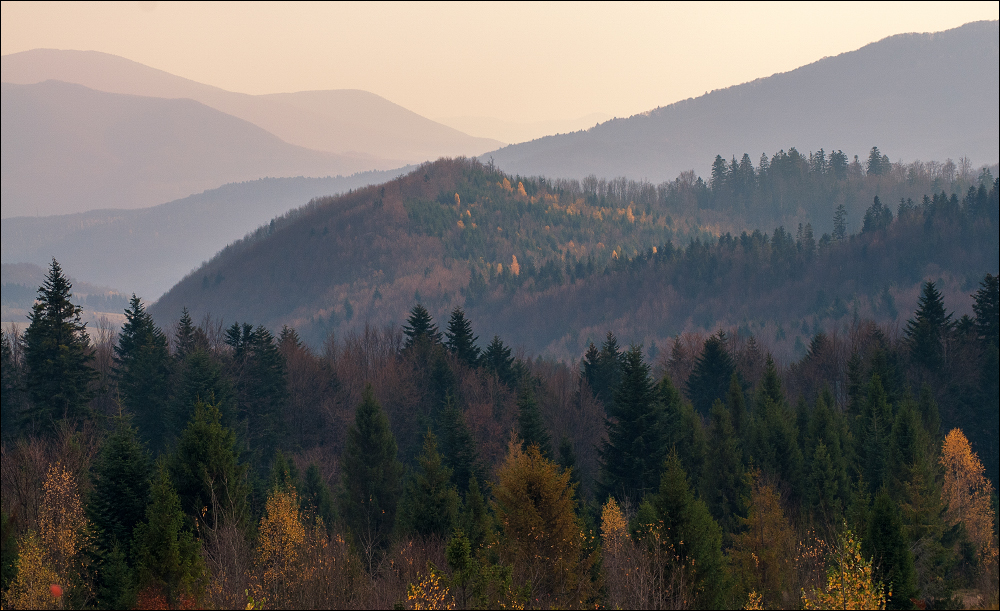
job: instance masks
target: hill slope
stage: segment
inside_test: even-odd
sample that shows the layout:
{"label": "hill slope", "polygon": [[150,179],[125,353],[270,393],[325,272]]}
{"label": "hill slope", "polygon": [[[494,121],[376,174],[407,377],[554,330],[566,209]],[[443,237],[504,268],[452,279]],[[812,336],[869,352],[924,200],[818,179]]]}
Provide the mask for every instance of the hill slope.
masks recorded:
{"label": "hill slope", "polygon": [[707,174],[709,161],[719,152],[727,159],[748,152],[755,163],[762,150],[771,152],[794,145],[815,150],[833,145],[846,151],[868,151],[874,144],[903,160],[970,157],[975,164],[992,163],[1000,157],[1000,21],[974,23],[939,33],[897,35],[835,57],[829,57],[789,72],[719,90],[625,119],[615,119],[585,131],[549,137],[496,150],[479,158],[493,161],[506,172],[580,178],[590,174],[668,180],[700,161],[695,170]]}
{"label": "hill slope", "polygon": [[[782,325],[839,324],[857,308],[892,321],[895,299],[901,311],[911,311],[919,281],[926,277],[944,278],[949,292],[966,291],[997,265],[996,184],[966,194],[966,205],[939,194],[922,206],[920,194],[931,182],[893,184],[879,175],[835,181],[853,201],[872,201],[874,193],[917,200],[916,210],[890,233],[870,231],[856,239],[819,249],[811,228],[800,228],[795,237],[783,229],[729,238],[705,230],[724,223],[730,212],[698,208],[699,181],[693,184],[680,179],[659,189],[625,180],[592,184],[516,178],[467,160],[440,160],[390,182],[337,197],[319,199],[230,246],[167,292],[149,310],[161,324],[170,324],[186,306],[196,318],[209,314],[225,320],[263,324],[275,330],[287,323],[317,345],[329,334],[365,324],[400,323],[416,300],[424,303],[442,325],[453,306],[464,306],[482,339],[497,333],[535,353],[576,359],[587,344],[611,328],[626,341],[664,342],[678,332],[747,324],[777,334]],[[828,187],[827,177],[819,177],[816,189]]]}
{"label": "hill slope", "polygon": [[155,98],[107,93],[54,80],[34,85],[2,84],[2,217],[73,212],[109,207],[130,208],[151,206],[223,184],[268,176],[335,175],[369,169],[365,160],[295,147],[254,125],[191,100]]}
{"label": "hill slope", "polygon": [[4,82],[30,84],[52,79],[79,84],[105,92],[168,98],[190,98],[210,107],[250,122],[295,145],[328,152],[366,156],[393,161],[371,164],[367,168],[385,169],[445,156],[475,155],[499,146],[500,142],[486,138],[477,138],[421,116],[370,92],[354,90],[311,91],[265,95],[251,95],[231,92],[170,74],[121,57],[94,51],[37,49],[6,55],[0,59],[0,78]]}
{"label": "hill slope", "polygon": [[156,299],[193,269],[209,259],[227,244],[242,237],[273,218],[314,198],[385,181],[399,174],[402,170],[373,172],[333,178],[269,178],[227,185],[149,208],[134,210],[96,210],[70,215],[6,218],[0,226],[3,263],[26,262],[45,267],[54,256],[70,274],[141,295],[150,300]]}

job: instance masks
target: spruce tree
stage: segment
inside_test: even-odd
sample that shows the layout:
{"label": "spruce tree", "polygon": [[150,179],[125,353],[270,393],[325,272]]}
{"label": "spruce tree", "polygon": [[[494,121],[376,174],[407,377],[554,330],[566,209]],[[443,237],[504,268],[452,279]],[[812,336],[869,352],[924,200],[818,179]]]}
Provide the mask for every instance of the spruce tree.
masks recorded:
{"label": "spruce tree", "polygon": [[52,429],[58,420],[78,420],[89,415],[88,403],[93,396],[92,382],[97,379],[97,372],[89,365],[93,359],[85,324],[81,320],[82,308],[71,303],[71,284],[54,258],[46,278],[38,292],[37,300],[29,315],[30,323],[24,334],[24,355],[26,367],[26,385],[31,404],[26,416],[38,426]]}
{"label": "spruce tree", "polygon": [[181,316],[179,320],[175,336],[175,356],[180,360],[182,360],[197,347],[198,331],[193,322],[187,307],[183,307]]}
{"label": "spruce tree", "polygon": [[580,488],[581,480],[577,463],[577,459],[572,442],[567,436],[563,435],[559,443],[557,464],[564,470],[568,470],[571,474],[570,482],[575,486],[579,497],[583,496],[580,492]]}
{"label": "spruce tree", "polygon": [[946,312],[942,297],[934,283],[927,281],[923,286],[922,293],[918,301],[918,307],[913,319],[908,320],[905,329],[906,342],[910,350],[911,359],[918,364],[932,371],[936,371],[943,364],[944,354],[944,342],[952,326],[952,314]]}
{"label": "spruce tree", "polygon": [[859,457],[861,461],[861,473],[871,492],[877,492],[886,482],[888,471],[890,433],[894,420],[894,416],[878,375],[873,373],[869,385],[868,394],[860,421]]}
{"label": "spruce tree", "polygon": [[1000,277],[988,273],[980,283],[980,287],[973,296],[975,301],[973,308],[975,316],[977,335],[984,346],[1000,346]]}
{"label": "spruce tree", "polygon": [[733,427],[737,435],[740,434],[749,416],[747,413],[745,400],[742,387],[740,383],[738,374],[734,371],[730,379],[729,388],[726,399],[726,406],[729,411]]}
{"label": "spruce tree", "polygon": [[468,481],[467,489],[459,518],[460,527],[466,533],[471,545],[473,552],[477,551],[485,544],[493,531],[494,525],[487,502],[481,492],[477,479],[473,477]]}
{"label": "spruce tree", "polygon": [[724,558],[722,552],[722,531],[711,515],[705,503],[694,495],[677,453],[672,451],[667,459],[661,478],[659,489],[652,499],[661,530],[661,540],[668,548],[668,562],[678,562],[689,567],[693,574],[693,589],[696,606],[702,608],[722,608],[727,588]]}
{"label": "spruce tree", "polygon": [[471,322],[465,318],[465,313],[460,307],[456,307],[452,312],[445,335],[447,339],[445,344],[452,353],[461,361],[465,363],[470,367],[477,367],[481,350],[475,345],[479,338],[473,334]]}
{"label": "spruce tree", "polygon": [[510,348],[504,345],[499,336],[495,335],[493,339],[483,354],[481,361],[486,370],[496,375],[501,382],[509,386],[513,385],[515,377],[514,360]]}
{"label": "spruce tree", "polygon": [[589,370],[585,362],[584,374],[596,398],[600,400],[606,409],[609,409],[614,400],[621,379],[624,356],[618,345],[616,336],[609,331],[603,344],[597,355],[596,362]]}
{"label": "spruce tree", "polygon": [[167,422],[170,388],[171,362],[166,337],[146,311],[140,299],[134,293],[124,314],[126,319],[119,335],[119,340],[115,348],[113,373],[117,381],[122,405],[135,416],[136,425],[145,439],[149,440],[156,451],[164,446],[164,435],[167,430]]}
{"label": "spruce tree", "polygon": [[432,344],[440,343],[441,339],[441,335],[431,316],[427,310],[423,305],[418,303],[411,309],[410,314],[407,320],[407,324],[403,326],[403,331],[407,338],[404,347],[409,348],[423,341]]}
{"label": "spruce tree", "polygon": [[672,383],[669,377],[665,375],[655,389],[662,412],[663,449],[660,454],[661,459],[674,449],[678,453],[682,466],[690,479],[696,486],[700,485],[707,452],[706,439],[700,415],[696,413],[690,402],[684,400],[681,394]]}
{"label": "spruce tree", "polygon": [[746,467],[743,461],[742,452],[729,410],[718,399],[710,411],[710,422],[708,430],[708,446],[713,449],[707,455],[701,489],[704,491],[702,495],[715,519],[720,525],[724,533],[730,534],[736,532],[738,524],[737,518],[742,511],[743,500],[748,497],[750,491],[746,485]]}
{"label": "spruce tree", "polygon": [[748,448],[749,459],[763,471],[779,477],[790,486],[793,495],[797,500],[801,500],[803,477],[803,457],[794,415],[787,401],[773,361],[769,356],[764,375],[758,386]]}
{"label": "spruce tree", "polygon": [[695,362],[694,368],[687,381],[686,388],[687,394],[695,409],[703,416],[707,416],[715,399],[725,400],[731,377],[734,371],[732,360],[725,346],[722,332],[707,338],[702,353]]}
{"label": "spruce tree", "polygon": [[173,385],[173,397],[168,411],[166,430],[164,435],[168,443],[172,443],[181,433],[193,416],[195,407],[198,402],[205,402],[213,404],[219,409],[222,423],[227,426],[235,425],[235,415],[236,411],[234,393],[230,380],[224,373],[221,363],[207,351],[197,347],[180,361],[175,370],[175,381]]}
{"label": "spruce tree", "polygon": [[608,412],[606,423],[608,437],[600,449],[602,496],[609,494],[619,499],[628,498],[635,502],[656,488],[663,459],[667,448],[665,444],[663,414],[651,381],[649,368],[643,359],[641,346],[633,346],[625,355],[623,360],[620,385]]}
{"label": "spruce tree", "polygon": [[124,417],[116,422],[116,428],[104,443],[92,467],[92,478],[93,488],[88,501],[88,514],[97,531],[97,543],[104,552],[110,552],[116,543],[121,546],[124,553],[129,556],[134,527],[144,519],[149,499],[150,481],[152,467],[148,453],[138,440],[136,431]]}
{"label": "spruce tree", "polygon": [[436,436],[429,430],[425,436],[422,452],[417,458],[419,468],[408,478],[400,505],[398,524],[400,533],[427,537],[433,535],[444,536],[450,533],[457,517],[459,498],[456,488],[451,482],[452,473],[450,469],[443,465],[441,456],[437,451]]}
{"label": "spruce tree", "polygon": [[254,328],[247,324],[241,326],[234,324],[227,333],[226,341],[233,349],[233,362],[235,378],[238,416],[241,426],[241,435],[247,445],[255,464],[264,465],[266,461],[283,442],[285,435],[282,413],[289,396],[286,377],[286,366],[284,357],[278,349],[272,334],[262,326]]}
{"label": "spruce tree", "polygon": [[441,434],[441,451],[444,463],[452,472],[454,482],[462,494],[466,492],[470,478],[481,476],[482,467],[479,462],[477,446],[465,422],[464,416],[457,406],[453,398],[449,396],[441,416],[440,428]]}
{"label": "spruce tree", "polygon": [[333,492],[323,479],[319,468],[315,463],[311,463],[306,470],[300,497],[301,506],[306,515],[310,515],[316,518],[322,518],[328,533],[332,532],[336,518]]}
{"label": "spruce tree", "polygon": [[897,502],[890,495],[887,489],[882,488],[876,496],[868,524],[867,535],[862,542],[862,550],[865,556],[873,559],[874,577],[886,586],[886,609],[913,609],[911,600],[917,594],[913,560],[903,528],[902,520]]}
{"label": "spruce tree", "polygon": [[165,596],[169,605],[178,607],[182,600],[186,606],[197,600],[207,584],[207,576],[200,550],[201,546],[191,530],[186,527],[180,500],[165,466],[161,463],[154,478],[150,492],[150,501],[146,509],[146,520],[135,528],[133,541],[137,562],[138,585],[140,590],[150,589]]}
{"label": "spruce tree", "polygon": [[236,520],[239,526],[245,527],[246,513],[245,509],[249,492],[247,480],[247,467],[239,462],[235,447],[236,439],[235,433],[222,425],[220,412],[216,406],[199,401],[195,406],[194,414],[178,441],[176,449],[169,462],[169,468],[183,510],[190,516],[202,519],[213,528],[228,521]]}
{"label": "spruce tree", "polygon": [[538,403],[534,396],[533,381],[528,379],[520,388],[517,401],[519,433],[521,440],[522,448],[526,449],[533,445],[538,447],[543,456],[551,460],[552,456],[551,438],[544,424]]}
{"label": "spruce tree", "polygon": [[339,512],[365,559],[370,571],[374,569],[376,559],[387,544],[395,521],[397,505],[401,485],[402,467],[397,458],[397,445],[386,418],[370,384],[365,387],[362,400],[356,411],[354,422],[348,431],[347,442],[341,462],[342,489],[339,500]]}

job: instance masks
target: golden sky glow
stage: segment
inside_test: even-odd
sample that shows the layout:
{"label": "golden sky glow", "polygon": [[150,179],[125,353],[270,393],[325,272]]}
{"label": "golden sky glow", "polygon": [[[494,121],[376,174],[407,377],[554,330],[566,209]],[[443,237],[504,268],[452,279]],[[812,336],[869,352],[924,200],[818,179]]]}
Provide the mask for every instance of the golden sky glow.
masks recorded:
{"label": "golden sky glow", "polygon": [[791,69],[827,56],[849,51],[893,34],[946,30],[971,21],[1000,18],[1000,3],[813,3],[499,4],[180,3],[160,2],[86,3],[2,3],[1,53],[5,54],[37,48],[95,50],[115,54],[197,81],[245,93],[352,88],[368,90],[428,117],[482,116],[514,121],[566,119],[597,112],[626,116],[720,88]]}

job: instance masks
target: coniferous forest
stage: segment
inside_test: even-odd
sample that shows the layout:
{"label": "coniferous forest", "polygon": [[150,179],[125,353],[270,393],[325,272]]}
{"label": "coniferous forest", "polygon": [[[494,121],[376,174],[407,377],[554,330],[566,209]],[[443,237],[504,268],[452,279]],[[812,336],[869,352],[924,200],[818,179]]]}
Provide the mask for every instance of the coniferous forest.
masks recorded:
{"label": "coniferous forest", "polygon": [[[420,299],[409,300],[405,324],[326,329],[310,319],[308,339],[290,324],[271,329],[249,317],[226,321],[180,308],[164,326],[133,295],[122,328],[85,326],[69,280],[54,259],[22,332],[13,326],[2,334],[2,587],[4,608],[596,608],[996,608],[998,601],[997,497],[1000,312],[995,258],[999,183],[987,174],[960,197],[900,173],[892,189],[931,187],[926,198],[901,197],[895,212],[873,195],[854,234],[845,222],[844,192],[856,197],[895,168],[873,148],[866,177],[839,152],[813,160],[777,155],[754,166],[718,157],[711,184],[694,179],[630,194],[636,183],[575,185],[513,179],[471,162],[437,162],[405,178],[426,191],[414,200],[373,188],[360,192],[356,231],[370,206],[397,210],[415,245],[441,260],[470,261],[464,301],[437,318]],[[677,333],[659,346],[628,344],[606,330],[570,360],[528,354],[509,338],[480,336],[482,311],[529,327],[555,312],[569,330],[586,320],[586,307],[603,309],[660,338],[671,330],[668,312],[641,307],[666,290],[673,307],[698,314],[710,331]],[[795,188],[834,213],[831,231],[816,239],[808,222],[794,235],[780,226],[772,233],[681,229],[665,212],[684,198],[700,214],[775,206],[767,220],[794,218]],[[741,299],[759,309],[783,307],[804,340],[791,359],[774,357],[785,336],[725,314]],[[293,229],[319,242],[314,204],[228,250],[227,257],[266,248],[268,236]],[[930,267],[980,269],[960,297],[926,278]],[[888,289],[888,280],[918,286],[917,307],[901,313]],[[568,244],[593,246],[612,233],[617,246],[599,260],[592,249],[567,260]],[[464,173],[463,192],[433,184],[433,173]],[[519,230],[473,232],[478,214]],[[862,309],[839,296],[847,286],[871,298]],[[205,274],[198,291],[232,290]],[[794,183],[781,178],[781,163],[797,169]],[[346,298],[337,311],[349,319],[354,306]]]}

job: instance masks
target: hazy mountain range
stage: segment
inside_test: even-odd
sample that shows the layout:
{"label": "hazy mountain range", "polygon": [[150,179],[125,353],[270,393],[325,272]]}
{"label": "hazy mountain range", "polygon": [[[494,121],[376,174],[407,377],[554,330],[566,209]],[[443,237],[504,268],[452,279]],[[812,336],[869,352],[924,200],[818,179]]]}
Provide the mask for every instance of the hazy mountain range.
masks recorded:
{"label": "hazy mountain range", "polygon": [[723,89],[624,119],[614,119],[584,131],[542,138],[484,154],[480,159],[492,159],[504,171],[517,174],[583,178],[588,175],[645,178],[655,182],[673,179],[679,172],[694,168],[700,175],[707,175],[710,161],[717,153],[728,159],[748,153],[756,166],[761,153],[787,148],[866,151],[875,145],[891,156],[892,162],[967,157],[976,165],[996,162],[1000,152],[1000,21],[974,22],[955,29],[931,34],[903,34],[887,38],[856,50],[820,60],[795,70]]}

